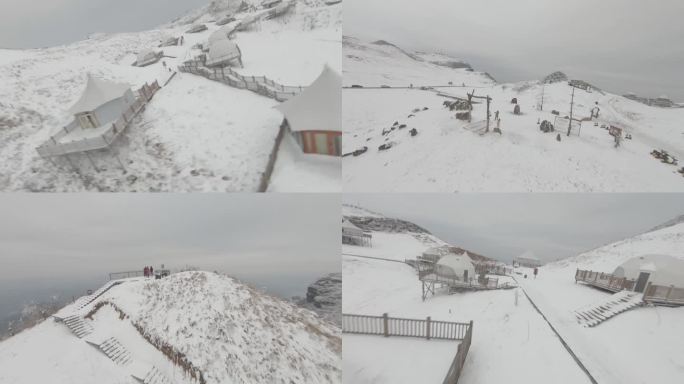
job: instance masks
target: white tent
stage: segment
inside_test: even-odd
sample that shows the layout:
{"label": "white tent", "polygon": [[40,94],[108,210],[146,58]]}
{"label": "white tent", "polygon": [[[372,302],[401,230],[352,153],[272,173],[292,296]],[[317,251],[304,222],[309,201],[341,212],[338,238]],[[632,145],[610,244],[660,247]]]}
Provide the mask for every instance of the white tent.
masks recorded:
{"label": "white tent", "polygon": [[457,255],[452,253],[442,257],[437,263],[435,267],[435,273],[441,277],[453,279],[457,279],[463,281],[467,281],[475,277],[475,267],[466,251],[463,255]]}
{"label": "white tent", "polygon": [[296,96],[275,107],[284,114],[293,132],[310,131],[330,131],[341,132],[341,91],[342,81],[340,75],[326,65],[317,79],[308,87]]}
{"label": "white tent", "polygon": [[625,277],[629,279],[637,280],[642,272],[649,274],[647,281],[653,284],[668,286],[671,285],[684,288],[684,260],[682,259],[667,255],[650,254],[637,257],[628,260],[616,268],[613,275],[620,278]]}
{"label": "white tent", "polygon": [[70,113],[75,114],[93,111],[98,107],[112,100],[122,97],[126,91],[130,89],[130,85],[122,83],[118,83],[96,78],[89,74],[88,77],[87,84],[80,98],[69,110]]}
{"label": "white tent", "polygon": [[241,53],[236,43],[227,39],[221,39],[210,42],[206,65],[211,66],[229,62],[230,61],[241,57]]}

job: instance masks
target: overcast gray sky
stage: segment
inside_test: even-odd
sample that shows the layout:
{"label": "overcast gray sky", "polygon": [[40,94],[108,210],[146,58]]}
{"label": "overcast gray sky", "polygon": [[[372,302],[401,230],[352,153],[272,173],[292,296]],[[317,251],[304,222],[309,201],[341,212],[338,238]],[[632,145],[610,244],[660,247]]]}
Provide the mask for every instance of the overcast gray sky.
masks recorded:
{"label": "overcast gray sky", "polygon": [[575,255],[587,250],[641,233],[684,213],[684,194],[452,194],[401,194],[389,195],[358,194],[344,196],[342,202],[356,204],[389,217],[407,220],[422,226],[443,240],[450,243],[499,260],[508,261],[527,250],[532,250],[541,260],[550,261]]}
{"label": "overcast gray sky", "polygon": [[146,265],[158,266],[163,263],[171,269],[191,265],[207,270],[217,270],[240,278],[281,296],[304,295],[308,284],[330,272],[340,272],[339,237],[339,196],[322,194],[313,195],[204,194],[0,194],[0,293],[7,287],[36,282],[52,282],[56,285],[71,281],[96,280],[100,286],[109,272],[141,269]]}
{"label": "overcast gray sky", "polygon": [[146,30],[170,21],[188,11],[209,3],[209,0],[28,0],[0,0],[0,48],[32,48],[58,45],[85,39],[90,34],[96,32],[126,32]]}
{"label": "overcast gray sky", "polygon": [[345,0],[344,34],[371,40],[384,39],[406,48],[446,52],[470,62],[479,70],[487,71],[500,81],[513,81],[539,79],[556,70],[563,70],[571,77],[586,80],[615,93],[635,92],[652,98],[666,93],[677,101],[684,101],[684,28],[681,20],[684,13],[684,1],[678,0],[645,1],[641,0],[515,0],[490,0],[484,1],[462,0]]}

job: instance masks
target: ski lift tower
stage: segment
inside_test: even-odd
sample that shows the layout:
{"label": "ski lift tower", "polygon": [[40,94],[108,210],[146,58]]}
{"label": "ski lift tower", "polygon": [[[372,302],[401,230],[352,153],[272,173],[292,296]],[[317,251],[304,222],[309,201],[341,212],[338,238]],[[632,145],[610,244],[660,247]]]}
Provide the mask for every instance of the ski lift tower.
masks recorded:
{"label": "ski lift tower", "polygon": [[574,103],[574,99],[575,89],[578,88],[576,85],[571,82],[569,84],[572,88],[571,101],[570,106],[570,110],[569,123],[568,127],[567,136],[570,136],[572,128],[573,115]]}

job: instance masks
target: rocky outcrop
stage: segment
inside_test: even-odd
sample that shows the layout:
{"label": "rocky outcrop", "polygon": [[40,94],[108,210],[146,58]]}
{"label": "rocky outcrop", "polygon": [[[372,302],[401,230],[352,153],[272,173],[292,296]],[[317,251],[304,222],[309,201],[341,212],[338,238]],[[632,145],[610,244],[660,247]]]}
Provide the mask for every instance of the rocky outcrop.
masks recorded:
{"label": "rocky outcrop", "polygon": [[564,73],[559,71],[557,71],[550,74],[544,78],[542,82],[548,84],[556,83],[561,82],[565,82],[569,80],[568,76]]}
{"label": "rocky outcrop", "polygon": [[315,312],[325,319],[341,327],[342,282],[342,277],[341,273],[332,273],[319,279],[310,285],[307,289],[306,298],[299,301],[299,305]]}

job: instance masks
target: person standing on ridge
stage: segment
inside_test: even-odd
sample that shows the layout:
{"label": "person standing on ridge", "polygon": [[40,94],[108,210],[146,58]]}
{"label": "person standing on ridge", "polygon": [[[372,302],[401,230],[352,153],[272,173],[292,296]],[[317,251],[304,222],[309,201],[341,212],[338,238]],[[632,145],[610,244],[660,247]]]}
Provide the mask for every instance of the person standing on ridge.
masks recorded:
{"label": "person standing on ridge", "polygon": [[145,266],[144,269],[144,277],[148,277],[149,270],[147,266]]}
{"label": "person standing on ridge", "polygon": [[534,269],[534,276],[536,280],[536,278],[538,273],[538,269],[536,266]]}

